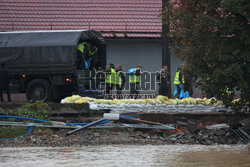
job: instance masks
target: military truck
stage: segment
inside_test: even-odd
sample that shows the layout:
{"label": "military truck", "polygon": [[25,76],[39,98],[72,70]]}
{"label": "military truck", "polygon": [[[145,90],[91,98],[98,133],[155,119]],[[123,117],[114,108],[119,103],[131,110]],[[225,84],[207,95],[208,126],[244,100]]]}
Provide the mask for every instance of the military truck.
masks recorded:
{"label": "military truck", "polygon": [[[104,39],[102,37],[100,32],[89,30],[73,30],[71,31],[32,31],[26,32],[22,31],[16,32],[0,32],[0,64],[4,63],[9,72],[10,93],[26,93],[27,99],[35,101],[39,100],[50,101],[57,101],[74,93],[81,93],[83,89],[91,87],[90,82],[95,84],[102,81],[95,78],[96,69],[100,68],[105,69],[106,65],[106,47]],[[83,41],[92,43],[98,48],[98,52],[94,57],[92,61],[94,61],[94,66],[89,70],[81,69],[77,68],[80,60],[77,48],[78,44]]]}

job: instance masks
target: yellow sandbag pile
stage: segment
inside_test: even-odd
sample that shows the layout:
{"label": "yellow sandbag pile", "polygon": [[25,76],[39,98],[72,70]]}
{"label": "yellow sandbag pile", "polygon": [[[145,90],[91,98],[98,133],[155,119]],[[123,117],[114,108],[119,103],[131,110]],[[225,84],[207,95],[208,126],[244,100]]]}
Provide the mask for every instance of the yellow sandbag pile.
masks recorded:
{"label": "yellow sandbag pile", "polygon": [[[120,100],[122,102],[120,103],[131,104],[135,104],[137,102],[133,99],[124,99]],[[116,100],[118,100],[117,98]]]}
{"label": "yellow sandbag pile", "polygon": [[64,99],[64,103],[75,103],[80,104],[89,102],[93,102],[97,100],[96,99],[88,97],[82,97],[78,95],[72,95],[71,97],[67,97]]}
{"label": "yellow sandbag pile", "polygon": [[176,104],[181,104],[185,105],[187,103],[183,100],[177,99],[174,100],[178,103]]}
{"label": "yellow sandbag pile", "polygon": [[156,99],[156,101],[158,104],[162,104],[167,100],[169,99],[165,96],[159,95],[158,95]]}
{"label": "yellow sandbag pile", "polygon": [[146,104],[146,101],[143,99],[136,99],[135,102],[136,100],[136,104]]}
{"label": "yellow sandbag pile", "polygon": [[96,102],[99,104],[103,104],[112,105],[113,103],[113,101],[112,100],[100,99],[96,99]]}
{"label": "yellow sandbag pile", "polygon": [[[173,105],[196,105],[200,104],[205,105],[212,105],[216,106],[219,105],[223,105],[223,102],[220,100],[218,100],[215,98],[214,97],[209,99],[205,98],[191,98],[193,97],[182,99],[183,100],[177,99],[169,99],[168,97],[160,95],[158,96],[154,99],[117,99],[111,100],[101,99],[97,99],[89,97],[82,97],[78,95],[74,95],[70,97],[66,97],[64,100],[64,103],[76,103],[78,104],[91,102],[95,102],[99,104],[114,105],[121,105],[122,103],[127,104],[149,104],[154,105],[158,104]],[[234,100],[235,103],[238,100]]]}
{"label": "yellow sandbag pile", "polygon": [[75,103],[79,104],[86,103],[88,102],[84,99],[79,99],[74,102]]}
{"label": "yellow sandbag pile", "polygon": [[188,104],[197,104],[197,100],[195,98],[189,97],[191,98],[186,98],[182,100],[185,101],[187,105]]}
{"label": "yellow sandbag pile", "polygon": [[70,97],[66,97],[65,99],[65,103],[75,103],[76,101],[81,99],[81,96],[77,95],[74,95]]}
{"label": "yellow sandbag pile", "polygon": [[155,99],[145,99],[145,102],[148,104],[154,104],[152,105],[156,104],[156,103]]}
{"label": "yellow sandbag pile", "polygon": [[[168,101],[170,106],[171,105],[176,105],[177,103],[178,102],[174,99],[170,99]],[[164,104],[165,104],[165,103],[164,102]]]}

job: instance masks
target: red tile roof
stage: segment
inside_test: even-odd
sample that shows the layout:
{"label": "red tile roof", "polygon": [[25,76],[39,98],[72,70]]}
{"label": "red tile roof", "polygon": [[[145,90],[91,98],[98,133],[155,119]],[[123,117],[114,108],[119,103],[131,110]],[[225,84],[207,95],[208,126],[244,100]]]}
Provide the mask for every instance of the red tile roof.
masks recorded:
{"label": "red tile roof", "polygon": [[[0,31],[8,31],[39,30],[57,30],[88,29],[92,29],[104,32],[104,36],[108,37],[114,36],[109,31],[134,32],[126,35],[129,37],[160,37],[162,23],[160,17],[162,0],[0,0]],[[118,36],[126,36],[123,34],[118,34]],[[147,34],[139,33],[139,32],[144,32]]]}

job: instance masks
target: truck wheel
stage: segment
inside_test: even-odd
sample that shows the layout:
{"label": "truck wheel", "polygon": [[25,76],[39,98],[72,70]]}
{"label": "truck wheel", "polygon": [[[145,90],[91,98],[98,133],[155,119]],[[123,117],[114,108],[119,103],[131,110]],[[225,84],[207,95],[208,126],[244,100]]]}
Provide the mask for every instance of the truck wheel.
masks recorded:
{"label": "truck wheel", "polygon": [[51,86],[49,82],[43,79],[36,79],[34,80],[33,80],[29,83],[27,88],[26,91],[27,98],[30,102],[30,100],[35,101],[50,101],[52,96],[52,90]]}

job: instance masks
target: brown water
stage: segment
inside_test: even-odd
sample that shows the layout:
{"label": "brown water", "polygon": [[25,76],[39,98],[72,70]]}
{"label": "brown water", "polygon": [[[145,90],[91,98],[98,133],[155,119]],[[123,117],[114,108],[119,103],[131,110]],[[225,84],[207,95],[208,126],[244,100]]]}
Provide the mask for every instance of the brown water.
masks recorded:
{"label": "brown water", "polygon": [[56,167],[62,166],[63,167],[81,167],[86,166],[91,167],[95,166],[114,167],[119,166],[123,167],[126,166],[141,167],[178,167],[182,166],[187,167],[236,167],[250,167],[250,145],[240,145],[232,146],[224,145],[212,146],[190,145],[160,145],[156,146],[148,145],[141,146],[129,145],[112,145],[108,146],[102,145],[104,146],[90,146],[66,148],[1,148],[0,153],[0,167],[23,167],[27,166]]}

